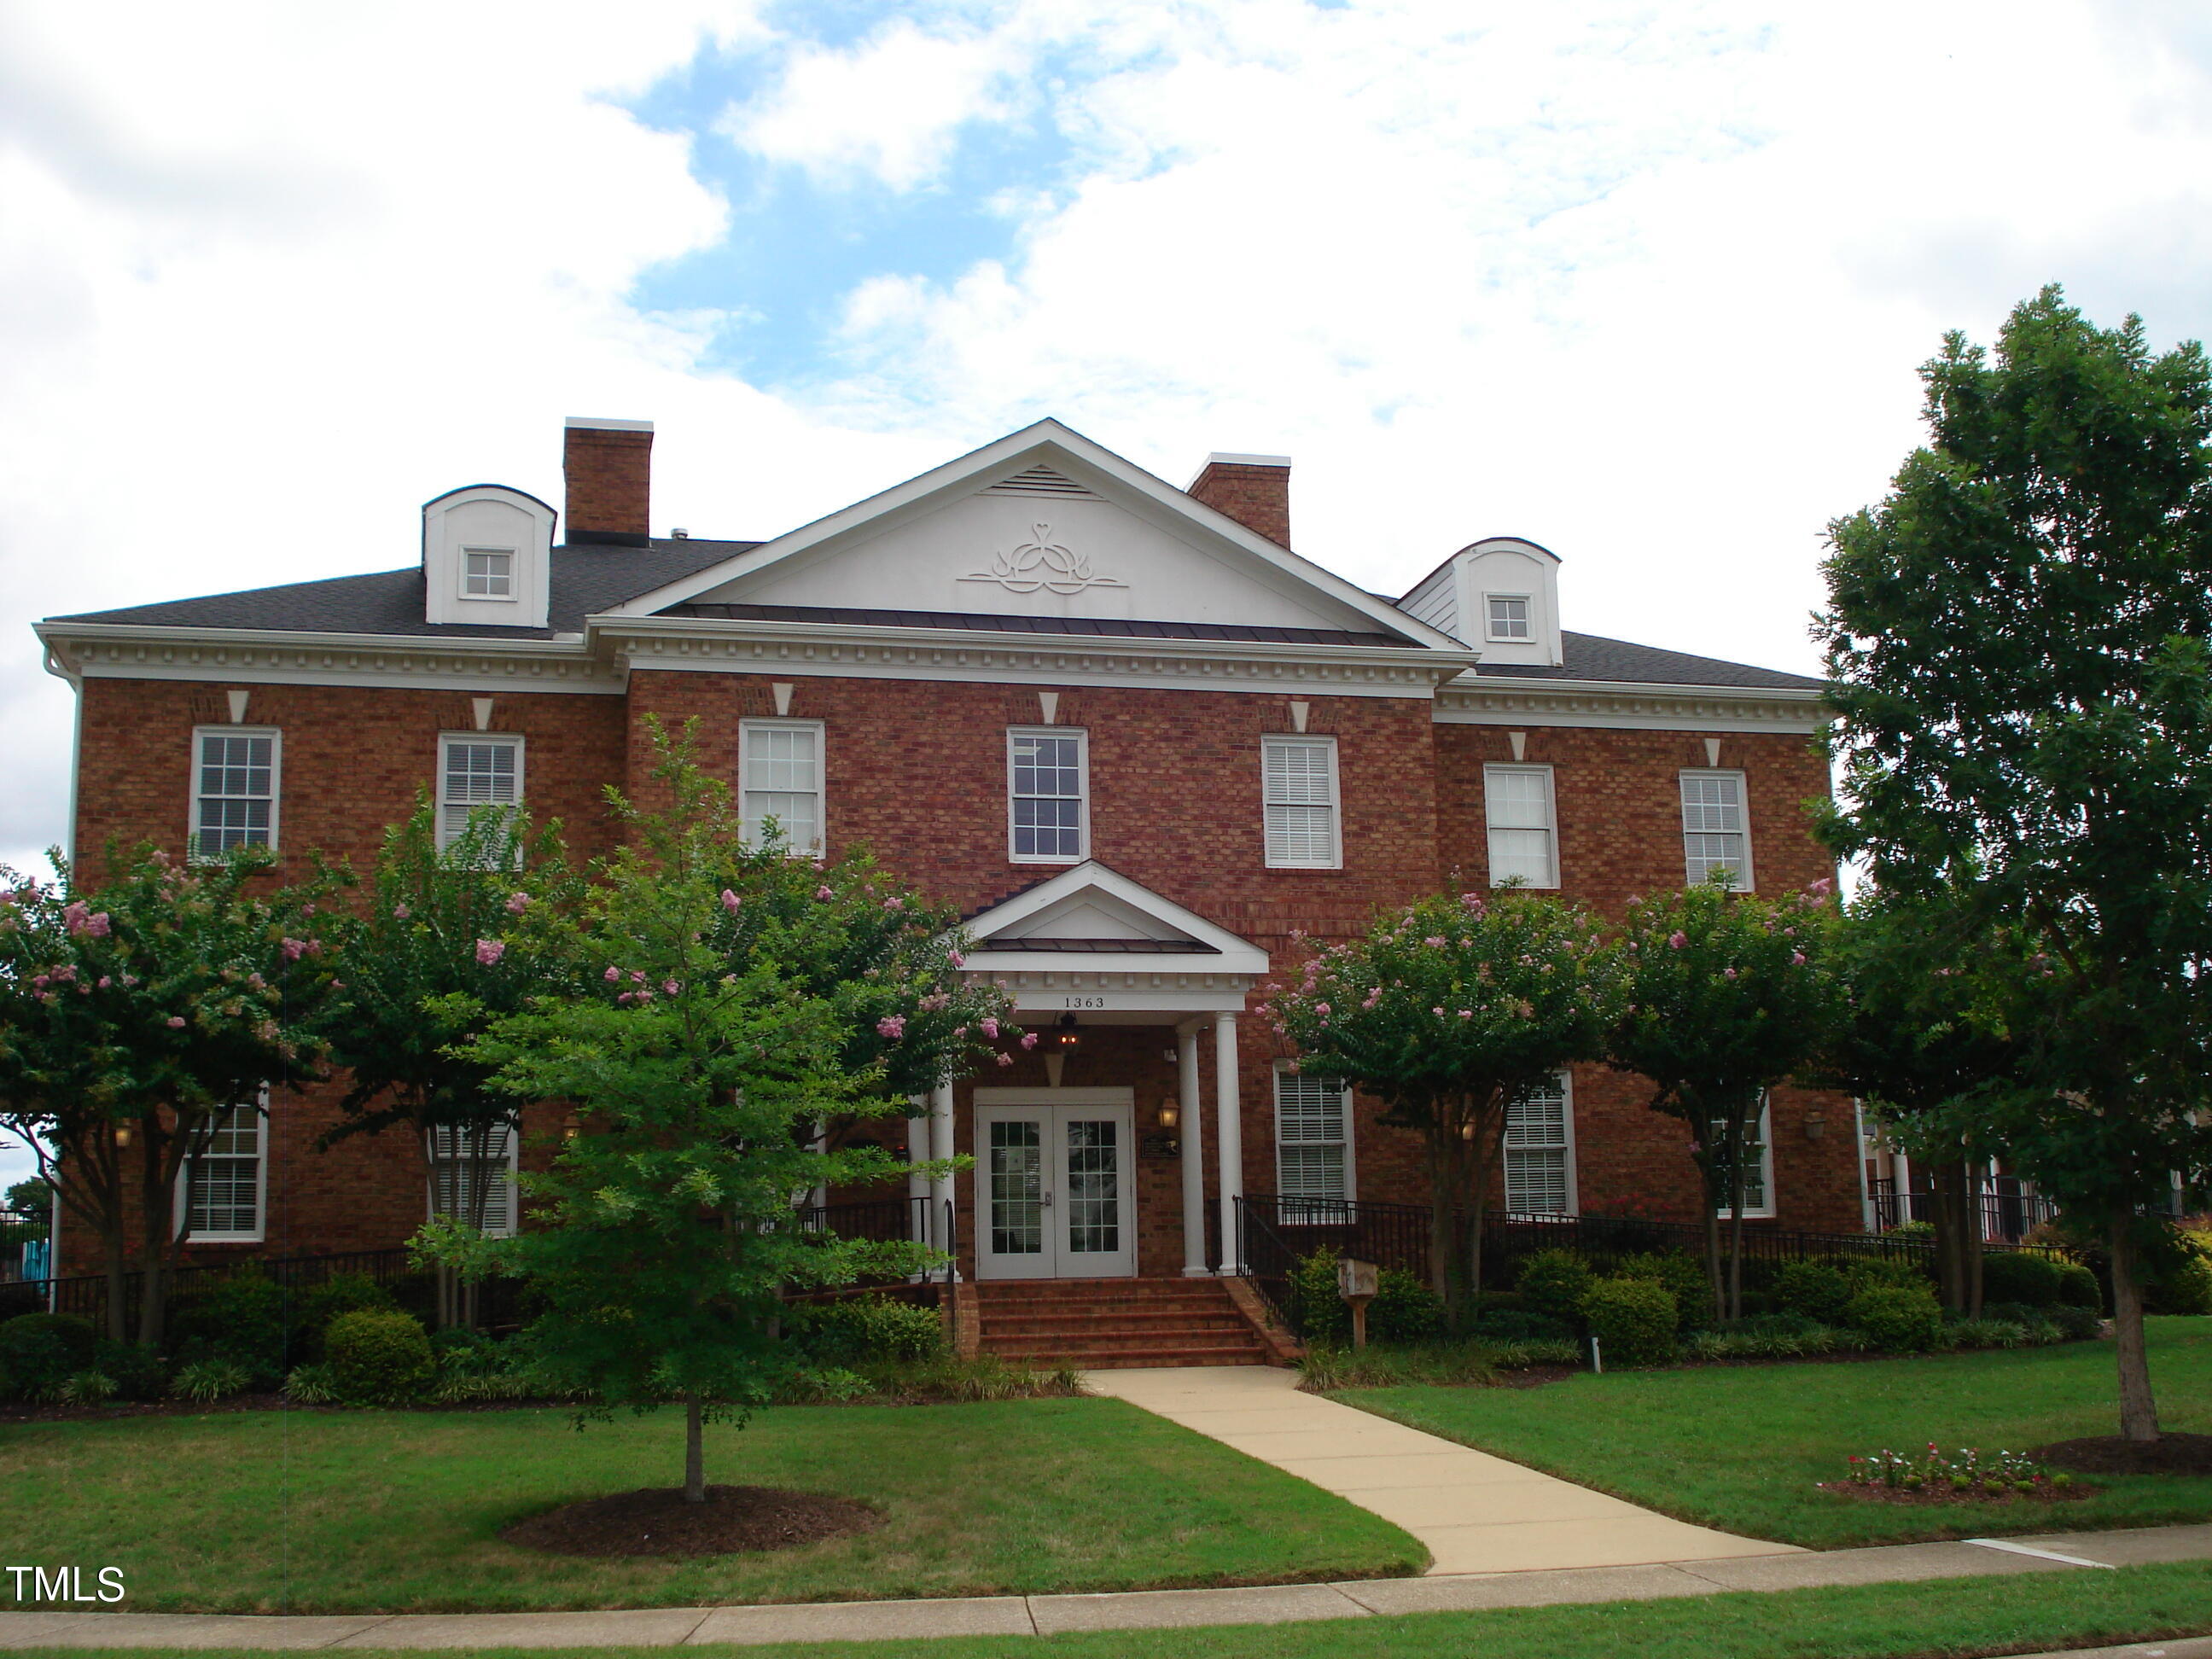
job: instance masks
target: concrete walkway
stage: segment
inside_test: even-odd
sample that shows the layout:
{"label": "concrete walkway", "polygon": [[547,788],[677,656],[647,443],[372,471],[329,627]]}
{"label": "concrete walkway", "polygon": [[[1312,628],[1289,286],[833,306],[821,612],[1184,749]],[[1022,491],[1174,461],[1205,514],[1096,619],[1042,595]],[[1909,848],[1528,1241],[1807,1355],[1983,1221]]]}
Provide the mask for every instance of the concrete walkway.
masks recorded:
{"label": "concrete walkway", "polygon": [[[0,1649],[118,1647],[216,1648],[246,1650],[656,1645],[857,1641],[1299,1622],[1396,1614],[1613,1601],[2036,1572],[2077,1572],[2154,1562],[2212,1559],[2212,1524],[2116,1532],[1682,1561],[1666,1564],[1240,1589],[573,1613],[328,1616],[166,1615],[120,1613],[0,1613]],[[2103,1654],[2212,1659],[2212,1645],[2191,1639],[2100,1650]]]}
{"label": "concrete walkway", "polygon": [[1223,1367],[1093,1371],[1084,1378],[1091,1391],[1120,1398],[1322,1487],[1403,1528],[1430,1550],[1431,1576],[1571,1569],[1802,1553],[1795,1547],[1743,1538],[1690,1524],[1297,1389],[1297,1374],[1274,1367]]}

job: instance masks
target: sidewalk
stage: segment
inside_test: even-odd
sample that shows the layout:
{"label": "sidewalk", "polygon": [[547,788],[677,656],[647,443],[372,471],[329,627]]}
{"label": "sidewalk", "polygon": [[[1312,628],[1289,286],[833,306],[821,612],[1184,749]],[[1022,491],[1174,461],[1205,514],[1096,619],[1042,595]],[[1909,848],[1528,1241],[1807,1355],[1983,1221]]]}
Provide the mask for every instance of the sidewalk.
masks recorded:
{"label": "sidewalk", "polygon": [[1428,1547],[1435,1576],[1621,1565],[1801,1553],[1796,1547],[1743,1538],[1690,1524],[1445,1439],[1297,1389],[1297,1374],[1273,1367],[1223,1367],[1091,1371],[1084,1379],[1091,1392],[1118,1397],[1312,1483],[1401,1527]]}
{"label": "sidewalk", "polygon": [[[2036,1572],[2077,1572],[2155,1562],[2212,1559],[2212,1524],[2160,1528],[1635,1565],[1260,1588],[578,1613],[328,1616],[173,1615],[89,1613],[0,1613],[0,1648],[194,1647],[251,1650],[444,1649],[856,1641],[974,1635],[1052,1635],[1068,1632],[1267,1624],[1393,1614],[1623,1601]],[[2212,1641],[2195,1638],[2100,1650],[2101,1654],[2212,1659]]]}

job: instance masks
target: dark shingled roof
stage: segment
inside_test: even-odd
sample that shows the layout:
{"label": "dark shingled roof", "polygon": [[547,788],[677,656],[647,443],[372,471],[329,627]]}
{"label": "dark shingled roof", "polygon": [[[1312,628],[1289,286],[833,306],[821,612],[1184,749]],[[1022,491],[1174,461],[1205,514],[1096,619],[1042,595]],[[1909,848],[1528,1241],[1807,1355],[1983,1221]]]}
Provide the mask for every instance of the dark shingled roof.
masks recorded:
{"label": "dark shingled roof", "polygon": [[659,614],[709,618],[1045,634],[1087,637],[1203,640],[1420,648],[1401,636],[1378,632],[1162,621],[1060,617],[998,614],[696,602],[672,605]]}
{"label": "dark shingled roof", "polygon": [[419,567],[51,618],[58,622],[480,639],[536,638],[581,631],[585,617],[756,547],[757,542],[665,538],[640,548],[607,545],[558,546],[552,550],[548,629],[429,623],[424,620],[422,575]]}
{"label": "dark shingled roof", "polygon": [[1819,690],[1826,683],[1816,678],[1563,630],[1561,666],[1479,663],[1475,677],[1624,682],[1711,686],[1763,690],[1793,689]]}

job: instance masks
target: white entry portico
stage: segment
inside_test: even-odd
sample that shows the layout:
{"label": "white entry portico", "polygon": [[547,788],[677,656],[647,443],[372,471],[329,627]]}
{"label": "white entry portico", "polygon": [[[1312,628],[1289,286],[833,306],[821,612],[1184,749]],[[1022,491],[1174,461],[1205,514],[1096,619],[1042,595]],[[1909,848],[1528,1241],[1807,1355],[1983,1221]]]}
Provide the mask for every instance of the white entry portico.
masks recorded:
{"label": "white entry portico", "polygon": [[[997,983],[1014,997],[1015,1018],[1052,1045],[1060,1021],[1071,1015],[1083,1026],[1157,1026],[1172,1029],[1176,1047],[1184,1274],[1199,1277],[1217,1271],[1207,1253],[1205,1107],[1210,1092],[1224,1273],[1242,1272],[1236,1256],[1243,1166],[1237,1023],[1269,963],[1263,949],[1093,860],[1071,867],[971,918],[965,973]],[[979,1277],[1108,1276],[1135,1273],[1133,1170],[1139,1108],[1127,1089],[978,1089],[975,1091],[975,1206],[970,1224]],[[1066,1207],[1073,1188],[1101,1175],[1108,1139],[1113,1139],[1120,1228],[1115,1252],[1098,1250],[1101,1182],[1087,1182],[1084,1233]],[[954,1153],[953,1090],[946,1085],[933,1095],[929,1155],[947,1159]],[[936,1185],[931,1211],[945,1216],[956,1185],[949,1177]]]}

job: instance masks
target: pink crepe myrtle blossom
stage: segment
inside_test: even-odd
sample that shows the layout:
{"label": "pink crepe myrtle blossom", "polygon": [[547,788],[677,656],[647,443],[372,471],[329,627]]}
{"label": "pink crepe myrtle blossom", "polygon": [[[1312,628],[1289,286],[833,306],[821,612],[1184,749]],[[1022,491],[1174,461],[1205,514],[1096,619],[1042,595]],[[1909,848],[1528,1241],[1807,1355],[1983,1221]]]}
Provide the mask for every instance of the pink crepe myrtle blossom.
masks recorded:
{"label": "pink crepe myrtle blossom", "polygon": [[896,1041],[902,1038],[906,1023],[903,1016],[894,1014],[884,1017],[877,1022],[876,1029],[878,1035],[889,1040]]}
{"label": "pink crepe myrtle blossom", "polygon": [[532,902],[529,895],[524,892],[517,891],[510,896],[504,906],[510,914],[519,915],[526,912]]}
{"label": "pink crepe myrtle blossom", "polygon": [[109,988],[112,982],[112,977],[108,975],[102,975],[97,982],[99,988],[104,989]]}
{"label": "pink crepe myrtle blossom", "polygon": [[979,1022],[979,1028],[985,1038],[996,1041],[1000,1035],[1000,1024],[996,1018],[986,1017]]}
{"label": "pink crepe myrtle blossom", "polygon": [[111,933],[110,916],[106,912],[93,913],[83,901],[78,900],[65,907],[63,915],[67,931],[72,937],[105,937]]}
{"label": "pink crepe myrtle blossom", "polygon": [[310,942],[284,936],[280,942],[280,953],[284,960],[289,962],[297,961],[308,952]]}
{"label": "pink crepe myrtle blossom", "polygon": [[605,969],[603,977],[607,982],[618,982],[621,977],[621,971],[617,966],[610,965]]}
{"label": "pink crepe myrtle blossom", "polygon": [[392,915],[395,920],[404,921],[410,919],[411,911],[409,906],[403,902],[394,906]]}
{"label": "pink crepe myrtle blossom", "polygon": [[179,1016],[170,1016],[166,1022],[167,1025],[172,1029],[183,1029],[186,1024],[185,1018]]}
{"label": "pink crepe myrtle blossom", "polygon": [[734,913],[740,908],[742,901],[733,890],[726,888],[721,890],[720,896],[721,905],[726,912]]}
{"label": "pink crepe myrtle blossom", "polygon": [[1723,977],[1728,980],[1734,981],[1738,977],[1738,971],[1734,966],[1729,966],[1723,969]]}
{"label": "pink crepe myrtle blossom", "polygon": [[829,885],[823,884],[817,888],[815,897],[818,902],[827,902],[834,896],[832,890]]}
{"label": "pink crepe myrtle blossom", "polygon": [[995,1056],[997,1064],[1001,1067],[1009,1066],[1012,1064],[1012,1055],[1004,1053],[1000,1053]]}
{"label": "pink crepe myrtle blossom", "polygon": [[1686,933],[1677,931],[1668,937],[1668,943],[1671,948],[1679,951],[1686,948],[1688,941]]}
{"label": "pink crepe myrtle blossom", "polygon": [[1794,952],[1790,959],[1792,966],[1802,966],[1806,964],[1808,959],[1802,951]]}
{"label": "pink crepe myrtle blossom", "polygon": [[964,967],[964,956],[957,951],[953,951],[949,953],[950,964],[957,969]]}
{"label": "pink crepe myrtle blossom", "polygon": [[1443,935],[1433,935],[1426,938],[1422,941],[1425,946],[1431,949],[1444,949],[1448,942]]}
{"label": "pink crepe myrtle blossom", "polygon": [[664,981],[661,988],[665,994],[672,997],[679,994],[682,988],[680,981],[672,979]]}
{"label": "pink crepe myrtle blossom", "polygon": [[896,895],[883,900],[882,907],[885,911],[898,912],[904,910],[904,902],[902,898]]}
{"label": "pink crepe myrtle blossom", "polygon": [[629,977],[634,983],[642,985],[646,980],[646,975],[642,969],[632,969],[629,974]]}
{"label": "pink crepe myrtle blossom", "polygon": [[1025,1050],[1035,1048],[1038,1041],[1038,1035],[1032,1031],[1024,1033],[1020,1041],[1019,1046]]}
{"label": "pink crepe myrtle blossom", "polygon": [[479,938],[475,944],[475,958],[479,965],[490,966],[499,963],[507,948],[501,939]]}

